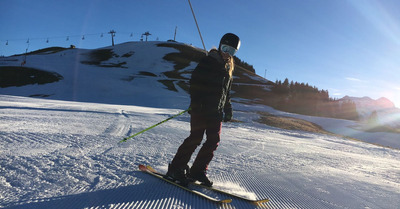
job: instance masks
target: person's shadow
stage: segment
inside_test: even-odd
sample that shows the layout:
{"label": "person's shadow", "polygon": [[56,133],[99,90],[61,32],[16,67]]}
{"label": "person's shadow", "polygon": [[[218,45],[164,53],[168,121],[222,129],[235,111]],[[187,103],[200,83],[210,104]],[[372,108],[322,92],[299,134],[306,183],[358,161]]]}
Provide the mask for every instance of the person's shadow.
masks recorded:
{"label": "person's shadow", "polygon": [[[65,209],[94,208],[111,208],[115,206],[126,204],[141,204],[167,198],[165,193],[161,190],[153,189],[155,188],[154,184],[157,184],[156,179],[149,176],[140,171],[136,171],[132,174],[137,178],[135,181],[137,185],[126,186],[110,189],[64,196],[32,200],[20,202],[13,202],[3,206],[4,208],[11,209],[50,209],[61,208]],[[146,178],[146,182],[142,180]]]}

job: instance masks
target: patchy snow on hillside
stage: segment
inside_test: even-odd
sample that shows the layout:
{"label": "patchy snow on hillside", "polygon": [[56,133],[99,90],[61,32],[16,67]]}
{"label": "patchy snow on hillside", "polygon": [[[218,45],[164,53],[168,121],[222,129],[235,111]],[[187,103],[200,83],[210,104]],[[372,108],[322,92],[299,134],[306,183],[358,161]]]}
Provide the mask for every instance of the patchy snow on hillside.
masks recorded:
{"label": "patchy snow on hillside", "polygon": [[[185,92],[180,93],[167,90],[159,80],[169,79],[161,73],[169,70],[173,70],[173,64],[163,59],[166,54],[178,51],[170,47],[158,47],[159,42],[143,43],[145,42],[129,42],[113,47],[106,47],[97,50],[110,50],[116,55],[107,60],[96,65],[92,65],[85,63],[92,61],[89,54],[96,51],[96,50],[72,49],[67,49],[63,51],[52,54],[40,54],[27,56],[27,62],[25,66],[58,73],[65,78],[61,81],[44,85],[30,85],[19,87],[10,87],[0,89],[0,94],[24,96],[31,96],[33,91],[35,94],[48,95],[51,99],[118,104],[133,104],[142,106],[161,107],[171,107],[176,103],[175,107],[179,107],[183,103],[188,106],[187,95]],[[21,57],[17,57],[16,61],[6,61],[10,59],[3,59],[0,66],[19,66]],[[121,67],[101,67],[101,65],[109,65],[123,63]],[[143,72],[150,72],[156,76],[144,76],[140,74]],[[175,99],[174,103],[165,104],[166,101],[170,101],[173,96]],[[185,96],[183,100],[181,94]]]}

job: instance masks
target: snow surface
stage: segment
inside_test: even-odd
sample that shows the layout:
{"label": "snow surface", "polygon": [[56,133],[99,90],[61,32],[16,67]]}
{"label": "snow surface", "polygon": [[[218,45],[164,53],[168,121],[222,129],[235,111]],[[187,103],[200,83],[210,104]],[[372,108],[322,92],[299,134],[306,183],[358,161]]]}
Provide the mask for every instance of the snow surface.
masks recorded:
{"label": "snow surface", "polygon": [[[236,198],[230,205],[217,205],[165,183],[138,170],[138,164],[148,164],[164,173],[178,147],[189,134],[189,115],[185,114],[146,132],[124,143],[117,143],[122,139],[159,122],[187,108],[189,103],[188,95],[181,88],[176,92],[167,90],[158,80],[167,78],[161,73],[173,68],[173,64],[162,59],[165,54],[177,51],[171,48],[142,43],[126,43],[115,47],[114,52],[120,55],[135,52],[131,57],[115,57],[102,65],[126,62],[126,68],[105,68],[83,64],[89,51],[73,49],[47,55],[31,55],[27,57],[27,66],[57,72],[65,78],[57,83],[4,88],[0,90],[0,208],[230,208],[257,208]],[[248,198],[271,199],[259,208],[400,208],[400,150],[323,134],[283,130],[258,123],[258,110],[274,114],[301,118],[314,122],[335,133],[371,137],[369,142],[379,142],[396,148],[400,147],[399,134],[382,137],[382,133],[366,133],[350,128],[357,123],[350,121],[306,116],[284,113],[263,105],[247,105],[239,103],[240,98],[236,98],[234,104],[234,118],[244,122],[223,124],[221,143],[210,166],[209,175],[216,187]],[[21,57],[0,59],[0,65],[19,65]],[[30,98],[31,92],[39,92],[46,95],[50,95],[49,99]],[[153,72],[156,76],[140,76],[139,71]],[[212,196],[222,198],[229,198],[217,193],[203,191]],[[194,62],[187,68],[194,68]],[[133,81],[125,81],[133,76]],[[378,134],[376,139],[370,134]]]}
{"label": "snow surface", "polygon": [[[236,199],[229,205],[219,206],[174,187],[137,170],[138,164],[149,164],[161,171],[165,171],[177,148],[189,132],[189,115],[187,114],[159,126],[125,143],[118,143],[121,139],[158,122],[182,110],[173,109],[77,102],[72,102],[1,95],[0,100],[0,114],[1,118],[0,133],[0,206],[6,208],[220,208],[253,208],[257,207]],[[235,111],[235,117],[244,123],[224,123],[221,142],[214,159],[210,166],[209,174],[217,187],[251,198],[271,198],[269,202],[260,207],[266,208],[400,208],[400,151],[333,136],[295,131],[290,131],[269,127],[253,121],[258,118],[257,112],[260,107],[253,109],[249,106],[243,107],[238,104],[234,105],[247,111]],[[227,198],[223,195],[210,193],[216,197]]]}

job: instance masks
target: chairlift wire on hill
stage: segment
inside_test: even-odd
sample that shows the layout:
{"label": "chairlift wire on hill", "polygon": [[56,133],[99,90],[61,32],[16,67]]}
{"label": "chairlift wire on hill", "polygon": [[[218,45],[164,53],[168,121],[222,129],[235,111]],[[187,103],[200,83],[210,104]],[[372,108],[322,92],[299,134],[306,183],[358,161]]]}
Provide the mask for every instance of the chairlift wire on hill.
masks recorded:
{"label": "chairlift wire on hill", "polygon": [[[94,34],[84,34],[78,35],[58,36],[50,36],[38,38],[28,38],[26,42],[28,44],[30,44],[30,41],[43,40],[47,43],[49,43],[51,38],[51,40],[58,39],[65,39],[65,41],[70,41],[71,38],[74,38],[81,37],[81,40],[85,40],[90,36],[100,36],[102,39],[104,33],[96,33]],[[205,46],[203,38],[194,12],[193,7],[190,1],[191,0],[188,0],[189,5],[195,21],[196,26],[202,42],[203,47],[207,55],[207,50]],[[12,42],[19,42],[27,39],[7,39],[5,40],[0,40],[2,42],[4,41],[7,46]],[[151,34],[147,31],[141,35],[141,39],[139,40],[143,41],[143,36],[146,36],[146,41],[148,40],[148,36],[153,34]],[[110,33],[112,37],[112,44],[114,47],[114,42],[115,32],[116,31],[112,30],[108,33]],[[174,39],[175,41],[177,27],[175,29]],[[129,33],[129,37],[133,37],[133,33]],[[119,34],[123,34],[125,33],[121,33]]]}
{"label": "chairlift wire on hill", "polygon": [[[6,44],[4,45],[12,45],[12,43],[26,41],[24,42],[28,44],[31,43],[33,40],[34,42],[38,41],[42,41],[48,43],[52,40],[55,40],[60,39],[60,40],[64,39],[65,41],[69,41],[75,38],[78,38],[82,40],[86,40],[91,37],[97,36],[101,38],[102,38],[104,33],[93,33],[89,34],[76,35],[58,36],[47,36],[32,38],[27,38],[29,39],[22,38],[10,39],[0,40],[2,42]],[[130,32],[128,33],[118,33],[120,34],[132,37],[134,36],[134,33]]]}

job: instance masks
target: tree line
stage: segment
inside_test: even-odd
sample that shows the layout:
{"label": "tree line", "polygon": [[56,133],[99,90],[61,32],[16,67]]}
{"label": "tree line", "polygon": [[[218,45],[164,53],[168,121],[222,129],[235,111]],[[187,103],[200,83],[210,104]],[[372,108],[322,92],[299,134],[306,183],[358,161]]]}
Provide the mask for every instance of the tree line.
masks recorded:
{"label": "tree line", "polygon": [[243,61],[239,58],[235,56],[233,57],[234,59],[235,65],[237,65],[242,67],[254,73],[255,73],[255,69],[254,69],[253,65],[248,64],[247,62]]}
{"label": "tree line", "polygon": [[330,98],[328,90],[319,90],[316,86],[311,86],[307,83],[302,83],[291,81],[290,83],[288,77],[282,82],[281,80],[277,80],[271,90],[271,97],[269,100],[270,106],[283,111],[301,114],[325,117],[329,117],[353,120],[358,120],[359,116],[354,102],[334,99]]}

